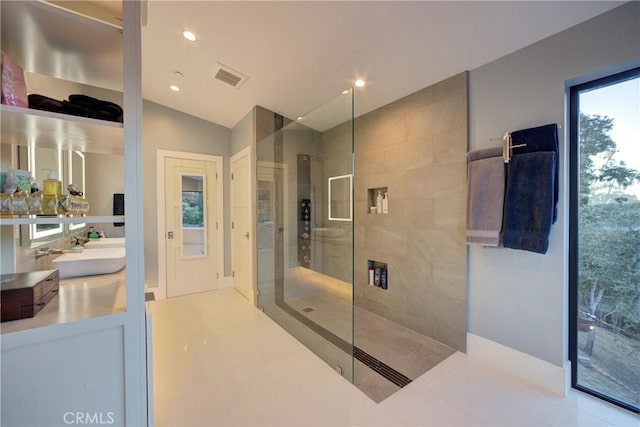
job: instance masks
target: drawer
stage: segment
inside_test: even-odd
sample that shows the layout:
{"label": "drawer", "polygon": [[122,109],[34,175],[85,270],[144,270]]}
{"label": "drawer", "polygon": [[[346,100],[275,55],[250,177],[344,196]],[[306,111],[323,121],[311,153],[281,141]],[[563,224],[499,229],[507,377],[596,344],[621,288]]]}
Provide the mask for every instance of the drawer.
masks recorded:
{"label": "drawer", "polygon": [[59,289],[59,274],[58,270],[54,270],[51,274],[34,286],[33,300],[38,301],[48,294],[54,289]]}
{"label": "drawer", "polygon": [[30,312],[34,313],[30,316],[34,316],[48,304],[58,293],[59,289],[56,281],[56,286],[50,288],[48,293],[43,296],[38,300],[31,307],[27,308],[28,307],[23,307],[23,313],[26,314]]}

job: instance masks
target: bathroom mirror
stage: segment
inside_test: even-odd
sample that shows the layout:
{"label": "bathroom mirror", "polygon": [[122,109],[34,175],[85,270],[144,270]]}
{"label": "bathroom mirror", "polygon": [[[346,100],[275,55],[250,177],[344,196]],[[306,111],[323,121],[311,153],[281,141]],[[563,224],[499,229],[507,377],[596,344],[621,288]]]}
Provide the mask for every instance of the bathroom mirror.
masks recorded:
{"label": "bathroom mirror", "polygon": [[[67,153],[67,184],[73,184],[79,191],[84,193],[84,197],[86,198],[85,171],[85,157],[83,153],[78,151],[70,150]],[[85,227],[86,223],[69,223],[69,230],[72,231]]]}
{"label": "bathroom mirror", "polygon": [[352,182],[352,174],[330,177],[328,179],[328,218],[332,221],[352,221],[352,205],[353,201]]}
{"label": "bathroom mirror", "polygon": [[[27,150],[27,156],[28,170],[31,171],[37,182],[42,183],[47,178],[50,171],[55,171],[59,180],[63,180],[63,157],[61,149],[51,148],[37,148],[30,146]],[[29,237],[29,246],[32,247],[40,245],[59,238],[63,237],[63,224],[30,224],[28,233]]]}

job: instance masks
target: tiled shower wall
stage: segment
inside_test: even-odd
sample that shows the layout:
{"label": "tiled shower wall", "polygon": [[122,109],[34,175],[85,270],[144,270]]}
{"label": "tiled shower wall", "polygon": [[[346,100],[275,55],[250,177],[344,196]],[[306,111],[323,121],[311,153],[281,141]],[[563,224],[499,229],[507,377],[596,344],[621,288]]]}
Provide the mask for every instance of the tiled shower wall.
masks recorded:
{"label": "tiled shower wall", "polygon": [[[355,119],[355,304],[360,307],[462,351],[466,351],[467,307],[467,252],[465,241],[467,122],[468,101],[467,96],[468,73],[464,72]],[[388,264],[388,291],[368,285],[367,259]],[[388,188],[389,207],[386,215],[368,213],[368,189]]]}

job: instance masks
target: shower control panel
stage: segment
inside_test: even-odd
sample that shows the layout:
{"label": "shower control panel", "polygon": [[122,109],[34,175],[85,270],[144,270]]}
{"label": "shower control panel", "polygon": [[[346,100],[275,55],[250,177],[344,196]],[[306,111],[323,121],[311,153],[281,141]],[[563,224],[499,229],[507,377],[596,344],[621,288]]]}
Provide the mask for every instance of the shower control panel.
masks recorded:
{"label": "shower control panel", "polygon": [[299,226],[298,233],[298,260],[301,266],[309,268],[311,263],[311,199],[302,199],[299,205],[300,217],[298,222]]}

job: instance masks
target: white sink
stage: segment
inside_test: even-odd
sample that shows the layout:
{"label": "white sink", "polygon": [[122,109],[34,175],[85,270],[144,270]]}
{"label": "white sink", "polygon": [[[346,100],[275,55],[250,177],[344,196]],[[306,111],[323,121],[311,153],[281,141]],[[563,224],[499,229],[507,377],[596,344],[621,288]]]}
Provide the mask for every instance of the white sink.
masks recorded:
{"label": "white sink", "polygon": [[98,239],[92,239],[85,243],[84,246],[85,249],[108,248],[125,248],[125,238],[100,238]]}
{"label": "white sink", "polygon": [[51,261],[54,268],[58,269],[61,279],[73,277],[87,276],[112,273],[119,271],[125,266],[125,248],[97,248],[80,252],[73,252],[65,253]]}

